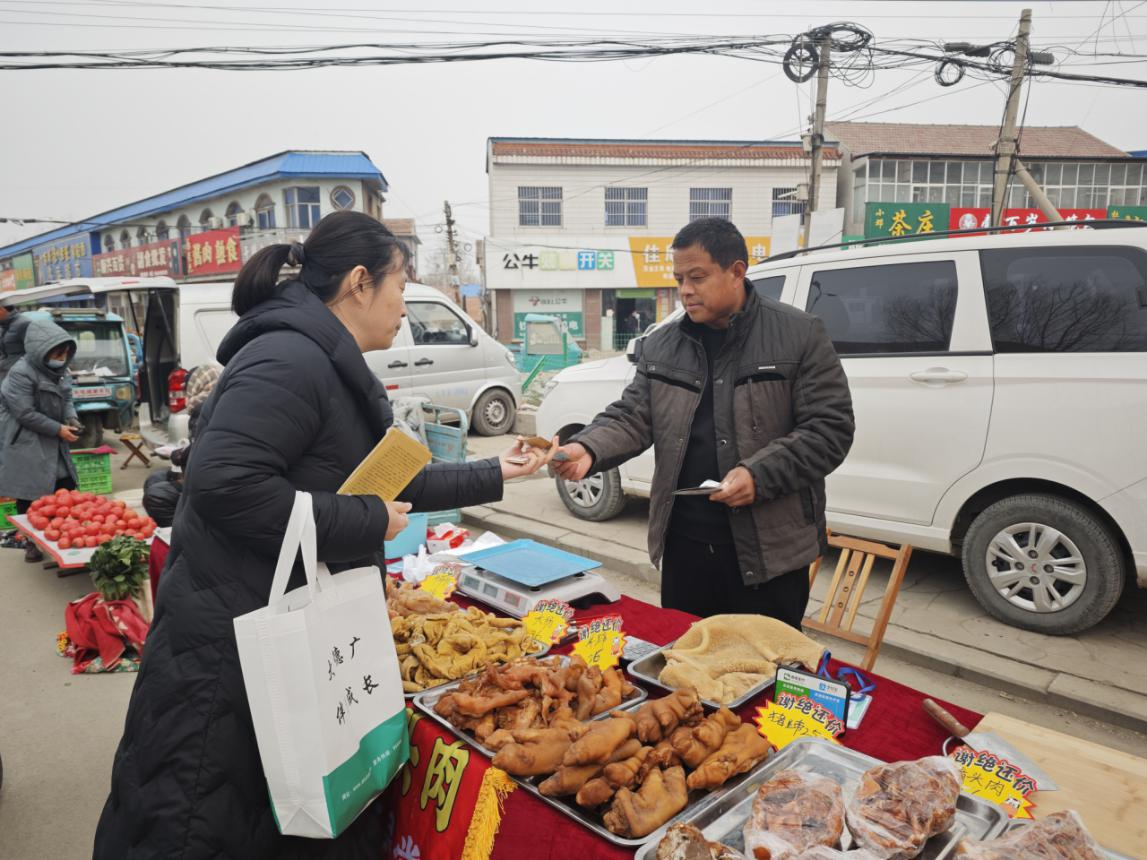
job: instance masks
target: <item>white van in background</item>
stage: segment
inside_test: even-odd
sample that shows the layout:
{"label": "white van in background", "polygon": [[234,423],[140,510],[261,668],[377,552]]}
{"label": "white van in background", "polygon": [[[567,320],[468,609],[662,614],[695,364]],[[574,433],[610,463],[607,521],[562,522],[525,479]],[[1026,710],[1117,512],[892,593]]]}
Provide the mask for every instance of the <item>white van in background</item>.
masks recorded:
{"label": "white van in background", "polygon": [[[408,315],[391,349],[366,354],[367,364],[384,384],[391,399],[416,396],[467,412],[472,427],[481,435],[499,435],[512,429],[521,392],[521,379],[511,352],[492,338],[441,292],[422,284],[407,283],[405,294]],[[154,286],[144,332],[145,376],[140,414],[141,432],[152,446],[175,443],[188,436],[184,387],[189,371],[200,364],[214,360],[220,343],[237,319],[231,309],[232,284],[228,282]]]}

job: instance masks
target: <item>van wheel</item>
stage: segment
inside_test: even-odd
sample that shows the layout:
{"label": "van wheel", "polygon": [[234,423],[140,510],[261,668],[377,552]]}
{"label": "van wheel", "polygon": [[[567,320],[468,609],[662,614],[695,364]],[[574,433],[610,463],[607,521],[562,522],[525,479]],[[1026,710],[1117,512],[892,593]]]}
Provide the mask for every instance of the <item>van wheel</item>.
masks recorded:
{"label": "van wheel", "polygon": [[1117,540],[1106,524],[1079,503],[1051,495],[1031,494],[1007,498],[988,507],[975,518],[964,540],[962,554],[963,568],[968,585],[981,606],[993,616],[1013,626],[1042,633],[1061,635],[1078,633],[1097,624],[1116,606],[1126,580],[1126,561]]}
{"label": "van wheel", "polygon": [[619,471],[615,468],[602,473],[592,475],[580,481],[567,481],[561,478],[556,479],[558,493],[568,510],[580,519],[591,521],[605,521],[615,517],[625,508],[626,498],[622,490]]}
{"label": "van wheel", "polygon": [[516,412],[513,399],[508,392],[501,390],[492,390],[484,393],[475,404],[472,415],[472,425],[478,434],[485,436],[493,436],[502,435],[510,431],[514,423]]}
{"label": "van wheel", "polygon": [[82,417],[83,428],[76,442],[71,445],[77,449],[88,449],[98,447],[102,442],[104,429],[100,415],[88,413]]}

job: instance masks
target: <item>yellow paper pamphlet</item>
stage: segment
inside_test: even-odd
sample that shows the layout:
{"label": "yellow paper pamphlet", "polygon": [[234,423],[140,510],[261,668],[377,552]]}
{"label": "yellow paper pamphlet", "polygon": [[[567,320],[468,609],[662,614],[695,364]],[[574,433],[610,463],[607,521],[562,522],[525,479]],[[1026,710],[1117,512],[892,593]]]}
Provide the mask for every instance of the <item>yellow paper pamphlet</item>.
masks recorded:
{"label": "yellow paper pamphlet", "polygon": [[339,494],[356,495],[375,495],[386,501],[395,501],[401,492],[432,459],[431,452],[423,445],[395,427],[391,427],[371,452],[355,469],[339,489]]}

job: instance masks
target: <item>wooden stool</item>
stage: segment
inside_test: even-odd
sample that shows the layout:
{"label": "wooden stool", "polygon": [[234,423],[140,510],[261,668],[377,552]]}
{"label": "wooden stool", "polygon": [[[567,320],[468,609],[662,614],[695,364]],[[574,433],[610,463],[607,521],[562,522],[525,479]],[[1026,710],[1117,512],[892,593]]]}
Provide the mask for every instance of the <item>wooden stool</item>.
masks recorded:
{"label": "wooden stool", "polygon": [[121,469],[125,469],[134,459],[138,458],[146,466],[150,467],[150,461],[148,455],[142,450],[144,445],[143,438],[138,434],[126,433],[119,436],[119,441],[127,447],[129,452],[127,457],[121,465]]}

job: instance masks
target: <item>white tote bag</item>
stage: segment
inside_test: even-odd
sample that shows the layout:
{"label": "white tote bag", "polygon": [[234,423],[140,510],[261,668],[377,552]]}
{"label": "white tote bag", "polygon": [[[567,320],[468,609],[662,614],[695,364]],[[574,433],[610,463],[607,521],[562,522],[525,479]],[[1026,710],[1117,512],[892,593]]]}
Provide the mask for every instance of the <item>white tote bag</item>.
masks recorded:
{"label": "white tote bag", "polygon": [[[332,574],[318,562],[311,496],[297,493],[275,572],[268,606],[234,619],[239,655],[258,746],[279,831],[286,835],[323,838],[337,837],[386,786],[406,761],[409,750],[405,704],[380,571],[376,566]],[[295,559],[301,550],[307,585],[285,593]]]}

